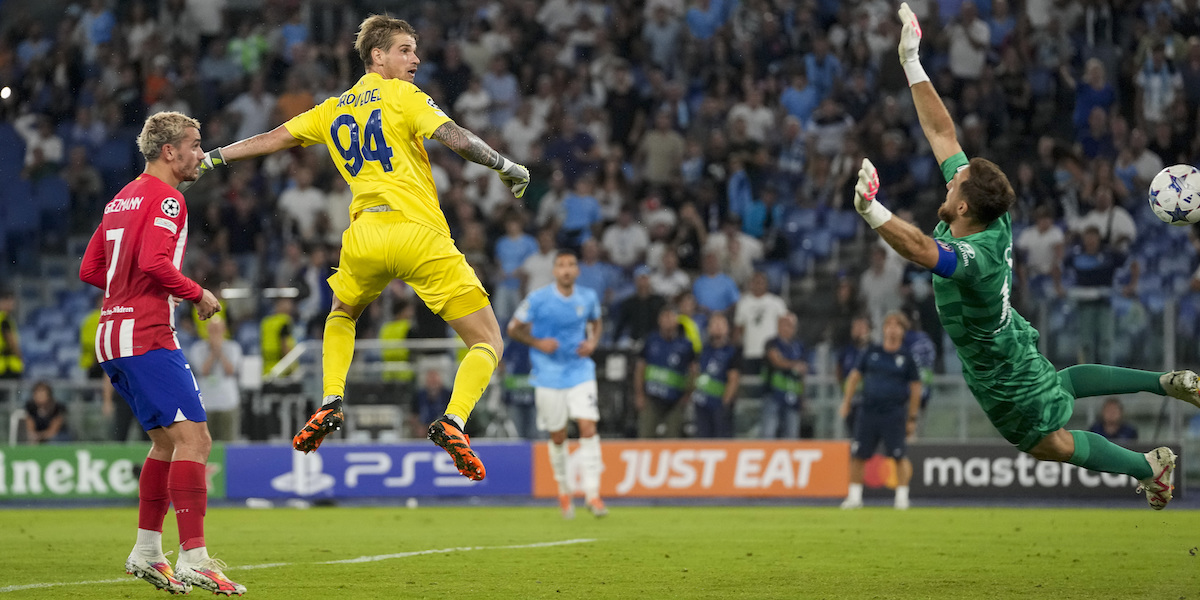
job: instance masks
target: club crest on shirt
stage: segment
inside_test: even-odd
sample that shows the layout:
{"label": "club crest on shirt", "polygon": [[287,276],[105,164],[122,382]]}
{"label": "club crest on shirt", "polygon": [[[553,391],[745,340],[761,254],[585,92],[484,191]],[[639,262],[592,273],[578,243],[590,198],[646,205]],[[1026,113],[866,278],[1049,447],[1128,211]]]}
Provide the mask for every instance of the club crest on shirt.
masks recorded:
{"label": "club crest on shirt", "polygon": [[171,196],[162,201],[160,208],[163,213],[170,218],[174,218],[179,216],[181,209],[179,201]]}
{"label": "club crest on shirt", "polygon": [[583,316],[584,309],[581,305],[575,307],[576,312],[577,316]]}
{"label": "club crest on shirt", "polygon": [[897,367],[903,367],[905,360],[903,356],[896,356],[895,358],[895,362]]}

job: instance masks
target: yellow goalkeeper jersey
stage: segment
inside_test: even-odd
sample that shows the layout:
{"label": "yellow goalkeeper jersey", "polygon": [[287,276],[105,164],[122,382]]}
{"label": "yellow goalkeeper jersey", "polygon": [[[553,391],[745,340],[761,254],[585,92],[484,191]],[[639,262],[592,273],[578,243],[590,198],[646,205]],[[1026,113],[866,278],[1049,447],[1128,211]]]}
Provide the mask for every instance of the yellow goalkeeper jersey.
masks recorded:
{"label": "yellow goalkeeper jersey", "polygon": [[439,202],[423,140],[430,137],[438,127],[451,120],[430,97],[413,84],[399,79],[386,79],[375,73],[367,73],[351,88],[339,96],[330,98],[284,123],[286,129],[305,146],[321,143],[326,145],[335,164],[350,186],[353,198],[348,210],[352,216],[368,207],[385,204],[412,221],[425,225],[449,237],[450,233]]}

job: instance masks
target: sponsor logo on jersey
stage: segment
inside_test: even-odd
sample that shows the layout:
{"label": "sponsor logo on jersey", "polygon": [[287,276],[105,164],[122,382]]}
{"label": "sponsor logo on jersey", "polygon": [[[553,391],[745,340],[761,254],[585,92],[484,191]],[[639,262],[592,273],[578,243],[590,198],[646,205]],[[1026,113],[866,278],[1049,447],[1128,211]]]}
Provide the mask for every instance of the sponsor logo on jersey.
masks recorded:
{"label": "sponsor logo on jersey", "polygon": [[173,234],[178,233],[178,228],[176,224],[172,221],[168,219],[161,217],[155,217],[154,225],[160,227],[169,231]]}
{"label": "sponsor logo on jersey", "polygon": [[963,261],[963,265],[966,266],[970,264],[970,261],[976,257],[975,251],[969,243],[961,241],[953,242],[958,249],[958,252]]}
{"label": "sponsor logo on jersey", "polygon": [[181,206],[178,200],[172,197],[168,197],[163,200],[160,206],[161,210],[167,217],[174,218],[178,217],[181,211]]}
{"label": "sponsor logo on jersey", "polygon": [[102,309],[101,316],[108,316],[118,314],[130,313],[134,312],[134,308],[126,306],[115,306],[108,309]]}
{"label": "sponsor logo on jersey", "polygon": [[137,210],[142,202],[143,197],[135,197],[133,198],[116,198],[109,202],[105,207],[104,214],[129,210]]}

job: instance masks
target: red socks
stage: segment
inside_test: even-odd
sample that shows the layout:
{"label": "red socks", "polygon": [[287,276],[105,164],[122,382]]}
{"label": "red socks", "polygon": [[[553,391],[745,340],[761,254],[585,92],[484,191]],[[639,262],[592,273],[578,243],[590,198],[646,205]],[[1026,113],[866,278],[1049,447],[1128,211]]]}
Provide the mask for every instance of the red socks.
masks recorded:
{"label": "red socks", "polygon": [[[200,462],[175,460],[171,463],[167,487],[169,492],[171,502],[175,507],[181,547],[185,550],[205,546],[203,524],[207,503],[206,466]],[[161,519],[159,529],[161,530]]]}
{"label": "red socks", "polygon": [[164,519],[169,507],[170,502],[168,494],[168,476],[171,464],[170,462],[147,458],[144,463],[139,479],[139,508],[138,529],[162,532]]}

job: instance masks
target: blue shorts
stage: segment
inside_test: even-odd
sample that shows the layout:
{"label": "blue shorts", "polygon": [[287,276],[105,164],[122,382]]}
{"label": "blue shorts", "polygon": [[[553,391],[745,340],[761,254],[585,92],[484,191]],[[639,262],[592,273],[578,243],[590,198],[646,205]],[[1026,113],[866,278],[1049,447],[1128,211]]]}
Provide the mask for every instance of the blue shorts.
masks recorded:
{"label": "blue shorts", "polygon": [[866,460],[872,456],[882,440],[888,457],[895,459],[903,458],[906,453],[907,406],[902,406],[897,409],[886,412],[880,412],[859,408],[855,419],[854,436],[851,446],[851,453],[854,458]]}
{"label": "blue shorts", "polygon": [[183,421],[206,422],[207,418],[197,383],[181,350],[156,349],[141,355],[113,359],[100,363],[117,392],[126,400],[145,431]]}

